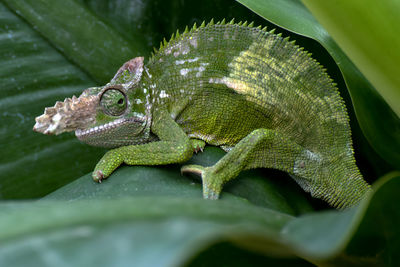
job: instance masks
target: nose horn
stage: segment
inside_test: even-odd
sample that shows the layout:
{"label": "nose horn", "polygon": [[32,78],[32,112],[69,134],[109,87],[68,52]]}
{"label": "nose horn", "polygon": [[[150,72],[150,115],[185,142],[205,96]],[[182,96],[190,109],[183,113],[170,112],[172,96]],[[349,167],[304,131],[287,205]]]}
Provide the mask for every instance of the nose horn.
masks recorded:
{"label": "nose horn", "polygon": [[33,128],[34,131],[49,135],[53,134],[57,135],[66,132],[74,131],[78,129],[82,129],[90,123],[94,121],[95,115],[95,108],[97,104],[97,96],[82,96],[78,98],[74,96],[71,98],[66,98],[63,102],[57,101],[53,107],[47,107],[41,116],[36,117],[36,122]]}

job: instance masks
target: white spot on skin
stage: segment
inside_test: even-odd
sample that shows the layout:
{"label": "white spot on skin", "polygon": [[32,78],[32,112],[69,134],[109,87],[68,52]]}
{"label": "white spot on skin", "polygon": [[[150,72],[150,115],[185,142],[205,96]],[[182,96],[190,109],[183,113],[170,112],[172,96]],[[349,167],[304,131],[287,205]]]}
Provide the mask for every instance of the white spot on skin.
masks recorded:
{"label": "white spot on skin", "polygon": [[163,89],[160,93],[159,97],[162,98],[166,98],[171,96],[169,95],[168,95]]}
{"label": "white spot on skin", "polygon": [[58,125],[59,124],[51,124],[44,132],[45,134],[50,133],[52,133],[57,129]]}
{"label": "white spot on skin", "polygon": [[309,159],[314,160],[320,162],[322,158],[321,158],[320,154],[316,153],[313,152],[309,150],[305,150],[306,154]]}
{"label": "white spot on skin", "polygon": [[198,68],[198,72],[196,73],[196,77],[200,77],[202,73],[205,69],[206,68],[202,66]]}
{"label": "white spot on skin", "polygon": [[191,37],[190,37],[189,41],[191,45],[195,48],[197,48],[197,44],[198,46],[197,42],[197,38]]}
{"label": "white spot on skin", "polygon": [[145,67],[144,69],[149,78],[152,78],[152,75],[149,73],[147,68]]}
{"label": "white spot on skin", "polygon": [[190,48],[188,46],[184,46],[186,47],[183,47],[182,51],[181,49],[182,55],[185,55],[189,53],[190,52]]}
{"label": "white spot on skin", "polygon": [[200,77],[202,73],[205,69],[205,65],[206,66],[209,64],[207,63],[203,63],[199,64],[201,65],[200,67],[190,68],[192,69],[184,68],[179,71],[182,76],[186,76],[190,71],[197,71],[196,76],[196,77]]}
{"label": "white spot on skin", "polygon": [[172,52],[175,58],[176,57],[180,55],[184,55],[189,53],[190,51],[190,47],[186,44],[179,43],[179,45],[175,45],[167,47],[166,47],[164,51],[165,55],[170,55]]}
{"label": "white spot on skin", "polygon": [[183,76],[186,76],[190,70],[186,68],[184,68],[180,70],[180,74]]}
{"label": "white spot on skin", "polygon": [[181,65],[186,63],[190,63],[198,61],[199,58],[197,56],[196,58],[184,60],[176,60],[175,63],[177,65]]}
{"label": "white spot on skin", "polygon": [[[52,122],[44,132],[45,133],[53,133],[59,126],[60,120],[61,122],[62,116],[58,113],[52,117]],[[37,126],[37,128],[43,127],[44,124],[37,123],[35,124],[39,124]]]}
{"label": "white spot on skin", "polygon": [[58,112],[57,114],[53,116],[52,121],[56,123],[57,125],[60,120],[61,120],[61,116]]}
{"label": "white spot on skin", "polygon": [[166,49],[165,50],[165,54],[167,55],[171,54],[172,51],[174,47],[172,47],[174,46],[170,47]]}

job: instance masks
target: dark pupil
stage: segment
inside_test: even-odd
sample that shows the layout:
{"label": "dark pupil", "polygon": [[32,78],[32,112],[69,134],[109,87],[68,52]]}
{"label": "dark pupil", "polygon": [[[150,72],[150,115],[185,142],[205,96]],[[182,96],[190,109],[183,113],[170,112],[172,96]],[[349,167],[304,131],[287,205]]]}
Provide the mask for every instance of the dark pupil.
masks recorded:
{"label": "dark pupil", "polygon": [[124,103],[124,100],[121,98],[120,98],[117,103],[120,105]]}

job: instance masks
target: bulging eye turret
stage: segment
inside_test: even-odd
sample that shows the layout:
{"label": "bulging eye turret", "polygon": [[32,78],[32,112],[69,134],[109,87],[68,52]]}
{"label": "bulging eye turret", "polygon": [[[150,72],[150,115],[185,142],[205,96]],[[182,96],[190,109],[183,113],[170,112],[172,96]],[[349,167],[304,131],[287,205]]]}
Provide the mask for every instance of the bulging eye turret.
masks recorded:
{"label": "bulging eye turret", "polygon": [[102,108],[107,115],[114,116],[119,116],[123,114],[126,110],[127,106],[127,99],[125,94],[119,90],[118,89],[110,88],[103,93],[100,100],[100,104]]}

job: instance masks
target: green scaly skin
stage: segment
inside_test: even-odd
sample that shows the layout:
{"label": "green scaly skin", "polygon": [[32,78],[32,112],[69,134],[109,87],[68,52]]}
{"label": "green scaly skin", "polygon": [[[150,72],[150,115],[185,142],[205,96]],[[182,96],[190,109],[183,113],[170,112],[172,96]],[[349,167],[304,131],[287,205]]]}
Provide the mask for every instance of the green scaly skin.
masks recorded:
{"label": "green scaly skin", "polygon": [[[97,103],[91,108],[93,116],[87,111],[70,130],[75,127],[78,138],[87,144],[114,148],[105,154],[95,168],[93,175],[95,181],[101,182],[123,163],[131,165],[159,165],[186,162],[195,151],[202,150],[206,143],[222,147],[228,153],[212,167],[205,167],[194,165],[184,166],[181,172],[198,174],[202,177],[204,198],[217,199],[225,183],[234,178],[243,170],[262,167],[282,170],[289,173],[304,190],[338,208],[345,208],[357,204],[370,189],[355,164],[349,124],[345,106],[335,86],[325,71],[309,54],[289,40],[266,30],[242,23],[236,24],[223,22],[215,24],[211,21],[208,25],[195,26],[190,30],[172,37],[169,43],[165,41],[145,65],[142,58],[136,58],[126,63],[105,87],[90,88],[85,91],[77,103],[90,98],[91,103]],[[52,132],[55,127],[48,126],[46,133]]]}

